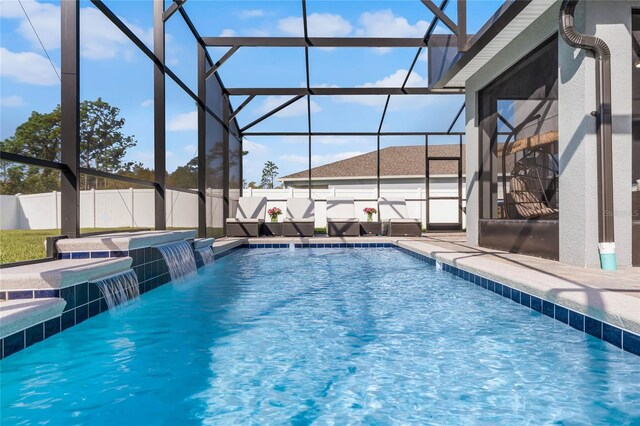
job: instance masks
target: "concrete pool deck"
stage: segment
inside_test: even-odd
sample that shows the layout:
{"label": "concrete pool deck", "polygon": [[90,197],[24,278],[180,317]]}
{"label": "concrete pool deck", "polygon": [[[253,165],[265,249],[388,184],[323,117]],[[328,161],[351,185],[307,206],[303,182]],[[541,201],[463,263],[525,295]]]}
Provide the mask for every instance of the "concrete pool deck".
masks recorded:
{"label": "concrete pool deck", "polygon": [[640,268],[624,267],[613,273],[592,268],[582,268],[549,260],[495,250],[471,246],[466,243],[464,233],[435,233],[426,234],[421,237],[332,237],[320,236],[309,238],[268,237],[252,238],[222,238],[216,240],[215,251],[216,255],[243,244],[332,243],[384,242],[394,244],[417,253],[426,255],[436,260],[509,286],[548,301],[638,334],[640,333]]}

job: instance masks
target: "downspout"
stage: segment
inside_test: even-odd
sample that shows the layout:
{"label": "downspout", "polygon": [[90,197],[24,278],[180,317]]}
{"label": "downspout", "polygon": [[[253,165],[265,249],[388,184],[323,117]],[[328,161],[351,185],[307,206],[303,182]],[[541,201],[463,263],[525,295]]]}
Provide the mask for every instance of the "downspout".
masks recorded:
{"label": "downspout", "polygon": [[598,230],[598,245],[602,270],[616,270],[614,235],[613,175],[611,95],[611,73],[610,50],[604,41],[594,36],[585,35],[577,32],[574,27],[574,14],[576,6],[579,0],[563,0],[560,7],[559,22],[559,31],[561,36],[570,46],[591,51],[595,55],[596,65],[596,102],[597,110],[591,113],[596,117],[598,170],[597,176],[598,186],[598,207],[599,211]]}

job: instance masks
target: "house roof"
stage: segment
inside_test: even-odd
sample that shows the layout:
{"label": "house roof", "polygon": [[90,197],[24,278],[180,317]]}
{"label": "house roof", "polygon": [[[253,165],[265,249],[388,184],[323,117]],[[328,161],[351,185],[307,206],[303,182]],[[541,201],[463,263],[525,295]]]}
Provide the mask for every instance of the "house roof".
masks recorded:
{"label": "house roof", "polygon": [[[425,146],[392,146],[380,150],[380,177],[425,176]],[[320,179],[359,177],[375,177],[377,159],[376,150],[364,154],[316,167],[311,169],[312,179]],[[457,161],[431,161],[430,168],[430,175],[457,175],[458,169]],[[461,154],[459,144],[451,144],[449,145],[429,145],[429,157],[457,157]],[[308,179],[308,171],[306,170],[278,178],[282,181],[302,179]],[[465,169],[465,151],[463,148],[462,157],[462,168]]]}

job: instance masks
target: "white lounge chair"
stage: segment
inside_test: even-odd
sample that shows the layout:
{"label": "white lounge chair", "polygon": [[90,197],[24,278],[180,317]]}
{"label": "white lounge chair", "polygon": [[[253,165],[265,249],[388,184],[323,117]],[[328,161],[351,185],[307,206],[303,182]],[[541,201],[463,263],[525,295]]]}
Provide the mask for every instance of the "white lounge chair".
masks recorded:
{"label": "white lounge chair", "polygon": [[302,237],[313,237],[315,231],[314,200],[305,198],[288,198],[284,221],[282,224],[282,235],[288,237],[293,237],[297,236]]}
{"label": "white lounge chair", "polygon": [[355,206],[353,198],[328,198],[327,201],[326,215],[327,219],[327,232],[329,236],[360,236],[360,226],[355,214]]}
{"label": "white lounge chair", "polygon": [[378,200],[379,208],[379,216],[386,231],[385,234],[392,236],[421,236],[422,232],[422,228],[421,219],[409,217],[405,200],[402,198],[394,198],[382,197]]}
{"label": "white lounge chair", "polygon": [[265,217],[267,201],[266,197],[240,197],[238,203],[235,218],[229,218],[226,220],[227,230],[226,234],[230,237],[258,237]]}

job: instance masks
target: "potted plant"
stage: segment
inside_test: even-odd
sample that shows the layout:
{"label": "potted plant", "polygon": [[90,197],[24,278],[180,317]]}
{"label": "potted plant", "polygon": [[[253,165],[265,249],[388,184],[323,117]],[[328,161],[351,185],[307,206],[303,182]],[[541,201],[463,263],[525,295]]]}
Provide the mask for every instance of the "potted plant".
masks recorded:
{"label": "potted plant", "polygon": [[377,211],[375,208],[371,207],[365,207],[363,210],[364,213],[367,214],[367,220],[368,222],[372,222],[373,220],[373,215],[377,213]]}
{"label": "potted plant", "polygon": [[278,220],[278,216],[282,214],[282,210],[277,207],[270,208],[267,212],[271,219],[271,222],[277,222]]}

